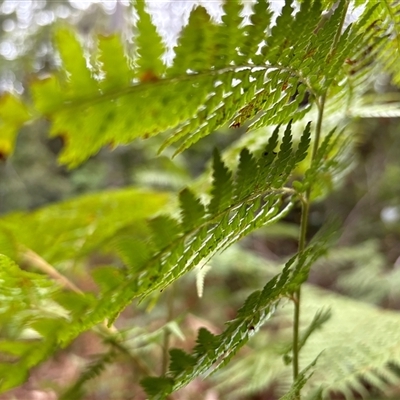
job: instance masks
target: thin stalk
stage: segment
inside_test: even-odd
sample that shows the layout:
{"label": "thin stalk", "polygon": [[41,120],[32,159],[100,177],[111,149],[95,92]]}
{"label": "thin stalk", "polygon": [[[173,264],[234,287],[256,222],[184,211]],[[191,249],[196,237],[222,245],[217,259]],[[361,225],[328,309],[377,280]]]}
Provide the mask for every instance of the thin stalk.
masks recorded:
{"label": "thin stalk", "polygon": [[[295,292],[293,296],[294,308],[293,340],[293,351],[292,355],[293,359],[293,379],[295,382],[299,374],[299,354],[300,350],[299,345],[300,310],[301,300],[301,286]],[[310,205],[311,189],[308,189],[305,196],[304,201],[302,201],[302,212],[300,226],[300,233],[298,251],[300,255],[305,250],[306,242],[307,230],[309,218]],[[314,159],[318,150],[321,136],[323,115],[325,106],[326,94],[324,94],[321,98],[318,104],[318,117],[315,132],[315,137],[311,157],[311,164]],[[297,394],[297,399],[300,399],[300,393]]]}

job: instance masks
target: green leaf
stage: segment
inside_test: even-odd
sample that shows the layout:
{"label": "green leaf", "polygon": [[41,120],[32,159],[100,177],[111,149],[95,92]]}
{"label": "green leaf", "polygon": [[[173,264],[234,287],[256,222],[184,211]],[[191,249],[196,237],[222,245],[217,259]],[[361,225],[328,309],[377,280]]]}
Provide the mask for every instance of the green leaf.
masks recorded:
{"label": "green leaf", "polygon": [[232,62],[237,63],[240,59],[237,49],[241,47],[244,37],[244,29],[242,26],[243,19],[242,15],[243,9],[243,5],[237,0],[224,0],[223,7],[224,14],[222,17],[222,24],[217,27],[214,39],[216,50],[215,49],[216,54],[215,67],[218,68],[230,65]]}
{"label": "green leaf", "polygon": [[160,399],[164,398],[166,394],[170,393],[173,384],[173,380],[169,378],[163,377],[162,378],[158,377],[146,377],[140,381],[141,384],[146,391],[147,395],[154,399]]}
{"label": "green leaf", "polygon": [[[180,227],[178,222],[174,219],[168,216],[158,216],[149,220],[148,223],[152,232],[152,239],[158,250],[160,250],[172,243],[175,239],[176,240],[180,233]],[[199,207],[200,213],[201,211],[201,207]]]}
{"label": "green leaf", "polygon": [[185,231],[189,231],[201,222],[205,215],[205,209],[200,200],[196,198],[192,191],[186,188],[180,192],[179,196],[179,200],[181,208],[182,222],[182,226]]}
{"label": "green leaf", "polygon": [[6,93],[0,96],[0,160],[8,157],[13,152],[17,135],[19,130],[31,117],[27,107],[20,99],[8,93]]}
{"label": "green leaf", "polygon": [[253,191],[256,185],[257,181],[257,176],[259,175],[257,162],[251,153],[245,148],[241,151],[240,156],[239,164],[237,173],[234,191],[235,195],[234,195],[237,199],[246,197],[250,195]]}
{"label": "green leaf", "polygon": [[[317,311],[314,317],[308,327],[300,334],[299,345],[299,352],[305,344],[309,338],[316,330],[321,329],[326,322],[331,318],[332,314],[330,308],[326,309],[321,309]],[[289,357],[289,354],[292,350],[292,343],[286,350],[284,357]]]}
{"label": "green leaf", "polygon": [[308,150],[310,146],[311,138],[311,122],[309,122],[306,126],[305,130],[304,130],[300,140],[300,142],[295,154],[296,160],[296,164],[297,164],[304,160],[308,154]]}
{"label": "green leaf", "polygon": [[207,70],[212,66],[212,57],[213,35],[215,28],[206,9],[202,6],[198,6],[191,12],[188,24],[183,28],[178,41],[178,45],[174,48],[175,56],[173,64],[167,71],[168,76],[175,76],[197,73]]}
{"label": "green leaf", "polygon": [[106,353],[93,362],[91,362],[81,374],[74,384],[70,387],[61,395],[60,400],[81,399],[86,394],[83,387],[86,382],[100,375],[106,367],[106,366],[114,361],[116,356],[114,352],[110,352]]}
{"label": "green leaf", "polygon": [[118,88],[122,88],[130,85],[133,77],[133,72],[129,65],[129,61],[125,53],[125,50],[121,42],[121,38],[117,35],[110,36],[99,36],[98,48],[99,52],[98,59],[101,64],[101,68],[106,77],[101,82],[102,90],[114,90]]}
{"label": "green leaf", "polygon": [[[95,281],[100,287],[103,293],[109,290],[116,290],[124,281],[126,277],[126,272],[125,270],[110,266],[103,266],[97,268],[93,270],[91,274]],[[134,246],[134,243],[131,243],[131,246]]]}
{"label": "green leaf", "polygon": [[[181,276],[196,267],[204,265],[218,252],[224,250],[234,243],[260,227],[272,223],[286,215],[294,204],[294,200],[290,199],[282,206],[282,190],[271,187],[272,180],[276,178],[276,173],[270,173],[271,168],[266,167],[276,158],[272,152],[273,159],[265,161],[263,156],[257,162],[260,166],[255,172],[257,185],[251,197],[237,198],[224,209],[215,214],[206,213],[203,205],[189,189],[185,189],[180,193],[181,217],[180,233],[161,250],[156,234],[154,244],[145,241],[137,248],[146,251],[154,246],[157,251],[151,258],[149,253],[135,264],[135,246],[131,247],[130,253],[132,257],[129,264],[133,265],[132,272],[116,297],[112,292],[103,295],[96,310],[82,318],[82,329],[107,318],[114,317],[136,297],[144,298],[157,290],[162,290]],[[278,139],[278,130],[276,130],[270,139],[267,149],[275,147]],[[163,235],[170,227],[170,219],[166,218],[166,227],[161,229],[162,219],[157,221],[158,227]],[[288,165],[295,165],[295,152],[288,152],[292,155],[287,158]],[[104,299],[113,297],[112,303]],[[232,182],[228,187],[234,187],[236,182]]]}
{"label": "green leaf", "polygon": [[317,362],[318,358],[318,356],[313,362],[302,371],[299,374],[288,393],[283,396],[278,400],[297,400],[299,397],[301,389],[303,388],[312,375],[312,372],[308,372],[311,371],[309,370],[314,368]]}
{"label": "green leaf", "polygon": [[118,237],[125,237],[130,230],[134,230],[137,238],[142,231],[142,237],[146,235],[147,229],[144,225],[145,219],[155,214],[168,201],[169,195],[159,192],[141,190],[132,188],[108,191],[86,195],[70,200],[51,205],[33,212],[14,213],[0,219],[0,226],[12,233],[17,242],[33,250],[52,264],[84,257],[100,247],[106,248],[113,238],[115,242]]}
{"label": "green leaf", "polygon": [[231,171],[227,168],[222,160],[219,152],[216,150],[214,151],[213,166],[213,182],[211,194],[211,200],[208,206],[207,211],[211,214],[216,214],[221,211],[229,207],[232,202],[233,184]]}
{"label": "green leaf", "polygon": [[[54,333],[64,326],[69,313],[55,302],[55,297],[59,292],[59,286],[45,276],[25,271],[7,257],[0,253],[0,279],[2,283],[0,290],[1,303],[0,316],[0,321],[2,328],[2,336],[4,341],[0,347],[0,353],[2,360],[12,360],[12,363],[4,361],[0,362],[0,371],[2,378],[0,382],[0,391],[3,392],[21,384],[27,378],[29,369],[46,359],[53,352],[57,342],[57,337]],[[40,332],[36,327],[45,321],[47,327],[56,327],[55,331]],[[23,337],[29,332],[32,338],[28,341]]]}
{"label": "green leaf", "polygon": [[135,7],[139,17],[137,25],[138,34],[136,38],[138,57],[137,61],[138,67],[138,76],[141,81],[144,82],[156,80],[162,75],[165,68],[161,58],[165,50],[161,37],[158,33],[154,24],[152,23],[150,15],[145,10],[145,0],[137,0],[135,3]]}
{"label": "green leaf", "polygon": [[123,236],[114,240],[114,248],[118,255],[122,260],[129,268],[130,272],[140,272],[151,257],[153,248],[147,243],[142,240],[137,239],[133,237],[127,236]]}
{"label": "green leaf", "polygon": [[205,328],[200,328],[198,332],[198,336],[196,341],[196,345],[194,349],[194,353],[198,355],[201,354],[209,352],[214,350],[215,346],[217,343],[217,339],[215,335],[214,335]]}
{"label": "green leaf", "polygon": [[179,373],[187,368],[189,368],[195,364],[195,359],[191,356],[182,350],[178,349],[172,349],[169,351],[170,357],[170,363],[169,370],[175,374]]}
{"label": "green leaf", "polygon": [[79,96],[98,94],[96,81],[93,78],[90,71],[87,66],[87,61],[83,55],[83,51],[76,35],[71,29],[64,28],[57,30],[55,37],[57,48],[60,53],[64,68],[67,73],[68,86],[69,90],[67,95],[74,95],[79,94]]}
{"label": "green leaf", "polygon": [[242,45],[238,53],[242,54],[242,59],[247,62],[250,58],[256,65],[259,57],[256,54],[259,47],[266,37],[266,33],[271,23],[272,13],[269,8],[269,3],[263,0],[257,0],[253,7],[253,12],[250,17],[251,24],[244,26],[244,36]]}
{"label": "green leaf", "polygon": [[[227,363],[232,357],[249,339],[272,315],[281,299],[290,294],[301,285],[311,266],[322,253],[326,243],[325,238],[306,249],[300,256],[293,257],[286,265],[282,272],[269,281],[261,291],[256,291],[249,296],[242,308],[238,312],[236,318],[228,322],[224,331],[218,335],[214,335],[205,328],[199,330],[198,337],[190,359],[185,354],[186,368],[183,361],[175,371],[170,370],[168,375],[172,380],[172,385],[169,392],[165,392],[164,396],[184,386],[201,374],[208,374]],[[183,356],[179,350],[179,356]]]}

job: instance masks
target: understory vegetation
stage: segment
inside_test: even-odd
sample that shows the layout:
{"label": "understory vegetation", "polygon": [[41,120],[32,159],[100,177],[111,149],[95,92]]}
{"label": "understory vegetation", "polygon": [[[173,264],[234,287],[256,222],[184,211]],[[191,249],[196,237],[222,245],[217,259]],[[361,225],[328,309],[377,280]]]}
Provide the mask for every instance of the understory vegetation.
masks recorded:
{"label": "understory vegetation", "polygon": [[4,91],[0,97],[0,154],[4,173],[0,225],[0,392],[9,398],[26,399],[30,387],[62,400],[95,399],[193,399],[372,400],[397,399],[400,395],[400,263],[398,128],[395,117],[400,116],[400,2],[392,0],[320,0],[286,1],[278,15],[267,0],[248,2],[226,0],[220,4],[220,18],[210,15],[210,9],[194,4],[172,50],[161,35],[147,2],[138,0],[126,7],[133,19],[129,33],[80,32],[72,25],[55,23],[51,30],[52,62],[21,78],[23,90]]}

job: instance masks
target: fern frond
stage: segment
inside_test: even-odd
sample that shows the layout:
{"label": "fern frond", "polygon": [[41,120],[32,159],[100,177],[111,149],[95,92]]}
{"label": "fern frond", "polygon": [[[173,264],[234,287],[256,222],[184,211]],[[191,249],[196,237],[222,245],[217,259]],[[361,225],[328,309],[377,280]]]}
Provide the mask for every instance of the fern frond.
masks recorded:
{"label": "fern frond", "polygon": [[[167,216],[162,215],[155,218],[150,219],[148,223],[152,232],[152,240],[155,245],[157,250],[162,250],[162,248],[171,244],[179,235],[181,230],[178,222],[174,219]],[[200,212],[202,211],[201,206],[199,206]]]}
{"label": "fern frond", "polygon": [[312,263],[324,252],[324,243],[317,243],[298,256],[293,257],[286,265],[281,274],[277,275],[266,284],[263,289],[253,292],[246,300],[244,304],[238,311],[235,319],[228,322],[225,331],[218,335],[214,335],[204,328],[199,329],[197,343],[191,356],[180,350],[171,353],[171,368],[166,377],[159,378],[163,383],[167,378],[173,384],[169,392],[161,391],[157,393],[151,392],[152,398],[162,399],[168,394],[184,386],[200,375],[208,375],[213,371],[227,363],[230,359],[271,316],[281,299],[295,290],[304,280]]}
{"label": "fern frond", "polygon": [[[301,333],[299,341],[299,350],[304,346],[308,339],[313,333],[315,331],[322,328],[322,327],[331,317],[331,313],[330,309],[321,309],[316,312],[314,317],[308,327]],[[287,364],[290,364],[291,360],[289,353],[293,352],[292,351],[292,343],[286,350],[284,355],[284,359]]]}
{"label": "fern frond", "polygon": [[[331,318],[310,336],[301,351],[301,365],[308,365],[318,357],[315,370],[303,388],[302,395],[305,399],[329,400],[340,395],[349,400],[357,396],[366,400],[373,398],[372,393],[389,393],[390,389],[398,386],[400,380],[397,367],[400,359],[399,346],[399,332],[397,328],[400,321],[400,314],[395,311],[385,310],[326,290],[320,289],[306,283],[302,288],[303,303],[302,314],[302,324],[306,331],[321,307],[332,310]],[[290,384],[292,371],[290,366],[283,367],[281,350],[285,343],[290,343],[292,331],[291,326],[292,310],[284,307],[278,310],[272,329],[272,333],[280,325],[279,338],[267,335],[252,342],[253,351],[239,360],[233,360],[227,368],[216,375],[217,381],[225,389],[230,389],[229,395],[233,398],[241,398],[266,388],[274,381],[284,394]],[[237,389],[233,392],[232,387]]]}
{"label": "fern frond", "polygon": [[68,97],[92,95],[97,92],[97,85],[96,81],[87,67],[87,61],[84,56],[81,45],[78,40],[77,36],[69,29],[64,28],[57,31],[55,37],[56,44],[65,69],[63,78],[68,81],[68,85],[65,86],[69,92]]}
{"label": "fern frond", "polygon": [[250,24],[245,26],[244,25],[243,42],[238,53],[242,55],[243,62],[247,62],[249,61],[254,64],[258,64],[257,59],[259,47],[261,46],[265,38],[272,19],[272,13],[269,7],[269,3],[262,0],[257,0],[253,6],[252,13],[250,17]]}
{"label": "fern frond", "polygon": [[234,188],[234,198],[242,198],[247,196],[251,194],[259,181],[254,173],[257,169],[257,161],[253,155],[245,148],[240,154],[239,166],[238,167],[236,179],[236,184]]}
{"label": "fern frond", "polygon": [[173,384],[173,380],[169,378],[163,378],[147,377],[141,380],[141,384],[150,398],[157,399],[161,399],[166,397],[172,390]]}
{"label": "fern frond", "polygon": [[[318,362],[318,367],[306,386],[308,394],[320,385],[323,390],[323,398],[327,400],[332,392],[340,392],[348,399],[353,398],[353,391],[358,392],[362,398],[369,398],[363,381],[367,382],[377,389],[383,391],[393,385],[398,385],[399,377],[391,367],[391,363],[398,365],[400,358],[398,332],[399,314],[393,311],[384,310],[334,294],[327,295],[319,290],[306,291],[306,307],[307,313],[311,312],[321,305],[330,305],[334,311],[331,318],[320,331],[315,331],[302,350],[302,362],[306,363],[323,350]],[[379,325],[375,323],[379,318]],[[317,297],[319,304],[315,303]]]}
{"label": "fern frond", "polygon": [[175,56],[173,64],[167,71],[167,76],[174,77],[190,74],[200,73],[209,70],[213,63],[212,57],[213,35],[215,31],[215,27],[207,11],[204,7],[200,6],[194,9],[191,13],[188,24],[184,27],[178,40],[178,44],[175,48]]}
{"label": "fern frond", "polygon": [[343,132],[336,132],[333,130],[326,135],[317,152],[310,166],[305,172],[305,176],[302,182],[295,182],[294,186],[299,192],[303,193],[312,187],[311,195],[313,199],[322,197],[332,189],[336,179],[348,168],[350,161],[349,155],[351,148],[351,137],[344,138]]}
{"label": "fern frond", "polygon": [[179,197],[182,219],[182,224],[183,230],[189,232],[195,227],[201,224],[205,215],[205,208],[202,204],[199,199],[197,199],[190,189],[187,188],[180,192]]}
{"label": "fern frond", "polygon": [[237,0],[231,1],[224,1],[223,8],[224,14],[222,17],[222,24],[218,26],[215,35],[215,48],[216,56],[215,67],[220,68],[233,63],[238,64],[240,59],[237,49],[241,47],[244,36],[244,28],[242,27],[243,19],[242,14],[243,8],[243,4]]}
{"label": "fern frond", "polygon": [[[98,307],[87,317],[85,324],[92,325],[112,316],[113,318],[135,297],[145,297],[154,291],[163,289],[187,272],[198,266],[205,265],[216,253],[221,251],[263,225],[269,224],[281,218],[289,211],[294,203],[294,199],[289,199],[287,203],[282,206],[282,195],[295,193],[282,187],[284,182],[277,176],[282,170],[276,166],[283,161],[278,159],[268,167],[264,161],[259,161],[256,170],[252,171],[258,184],[250,194],[243,195],[247,190],[236,191],[237,196],[230,202],[224,200],[225,208],[220,209],[222,194],[216,191],[209,204],[220,204],[214,214],[199,201],[189,189],[184,189],[180,194],[181,214],[181,223],[180,234],[176,233],[176,238],[149,259],[144,261],[141,266],[134,262],[124,284],[116,295],[106,292],[102,294]],[[291,151],[290,124],[285,131],[285,144],[281,146],[285,153],[285,159],[283,164],[295,168],[296,164],[296,152]],[[214,176],[227,173],[226,169],[218,159]],[[278,135],[277,129],[271,139],[269,147],[275,147]],[[253,159],[241,157],[241,163],[247,162]],[[237,187],[236,180],[230,183],[229,187]],[[241,165],[238,170],[250,170],[246,166]],[[310,132],[306,128],[304,134],[307,138]],[[130,253],[134,255],[134,246]],[[285,175],[290,172],[286,168]],[[147,248],[152,245],[147,243]],[[212,199],[216,197],[218,201]]]}
{"label": "fern frond", "polygon": [[[78,165],[105,145],[114,145],[127,143],[138,137],[147,137],[169,130],[169,134],[162,148],[179,141],[176,153],[183,151],[205,136],[228,123],[239,126],[251,121],[250,128],[299,121],[311,108],[311,103],[330,87],[344,79],[343,64],[358,51],[365,50],[364,42],[365,26],[352,25],[340,36],[342,16],[347,9],[342,1],[330,17],[323,16],[323,8],[318,0],[301,2],[300,12],[296,13],[288,0],[274,27],[268,31],[271,20],[271,13],[266,3],[260,0],[254,5],[249,24],[243,26],[242,7],[238,1],[225,1],[222,23],[213,22],[205,9],[200,6],[194,9],[178,40],[172,65],[167,67],[161,62],[164,46],[141,0],[136,5],[139,16],[135,41],[139,48],[132,60],[121,53],[123,46],[116,37],[108,39],[100,38],[98,72],[95,79],[77,39],[69,30],[59,30],[58,45],[63,65],[61,78],[55,75],[44,80],[33,82],[31,86],[35,115],[48,117],[52,122],[51,135],[63,135],[66,146],[59,160],[72,167]],[[114,48],[120,67],[114,73],[109,60]]]}

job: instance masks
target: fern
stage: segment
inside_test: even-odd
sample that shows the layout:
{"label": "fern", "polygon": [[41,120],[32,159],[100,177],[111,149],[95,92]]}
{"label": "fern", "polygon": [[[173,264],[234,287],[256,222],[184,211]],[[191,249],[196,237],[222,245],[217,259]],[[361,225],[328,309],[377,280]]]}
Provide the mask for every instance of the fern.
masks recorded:
{"label": "fern", "polygon": [[[368,305],[359,303],[336,295],[323,297],[325,304],[332,304],[332,308],[336,310],[332,315],[331,319],[320,332],[315,332],[310,340],[305,346],[303,354],[305,358],[309,360],[319,351],[324,350],[317,363],[318,367],[308,383],[307,391],[316,390],[313,388],[323,385],[323,398],[329,398],[331,391],[341,392],[348,398],[352,398],[352,390],[356,391],[364,398],[368,398],[368,393],[362,382],[367,382],[375,388],[384,392],[388,386],[398,383],[399,379],[391,367],[390,363],[398,363],[399,356],[396,344],[398,313],[380,310]],[[310,300],[306,300],[310,308],[318,295],[316,291],[309,291]],[[379,318],[379,325],[373,323]],[[341,326],[339,335],[338,333],[337,326]],[[385,340],[388,334],[391,340]],[[376,343],[381,343],[377,348]],[[357,324],[353,324],[356,319]]]}
{"label": "fern", "polygon": [[[204,328],[200,329],[197,340],[197,344],[191,356],[180,350],[171,350],[171,360],[170,371],[166,377],[145,379],[143,385],[151,398],[163,398],[170,393],[182,387],[201,374],[207,375],[227,362],[271,316],[280,300],[289,294],[306,279],[310,266],[324,251],[324,242],[315,244],[302,254],[289,260],[282,272],[267,283],[262,290],[253,292],[238,311],[236,318],[228,322],[225,331],[219,335],[214,335]],[[159,388],[156,392],[155,387]]]}
{"label": "fern", "polygon": [[[381,309],[307,284],[303,286],[304,292],[303,324],[306,331],[320,311],[320,307],[330,308],[332,317],[309,337],[302,351],[302,360],[306,366],[317,358],[312,375],[303,387],[303,396],[307,399],[329,399],[340,394],[347,399],[354,399],[355,393],[363,399],[372,399],[368,386],[377,392],[387,393],[390,388],[398,385],[399,378],[395,370],[399,360],[397,344],[399,316],[397,312]],[[282,349],[290,339],[291,331],[286,326],[292,318],[290,309],[284,307],[279,310],[273,322],[273,329],[280,325],[279,338],[267,335],[258,341],[253,341],[253,351],[245,357],[233,362],[215,377],[225,389],[230,390],[229,397],[239,398],[259,390],[276,381],[281,391],[287,392],[290,386],[291,370],[282,363]],[[391,339],[387,341],[387,334]],[[236,391],[231,390],[236,387]]]}
{"label": "fern", "polygon": [[[107,317],[114,316],[135,297],[145,297],[157,290],[162,290],[185,273],[198,265],[203,265],[216,253],[223,250],[257,228],[281,218],[290,210],[293,204],[293,199],[281,208],[282,196],[286,191],[281,178],[276,175],[281,173],[281,168],[274,168],[274,163],[269,169],[264,165],[265,161],[262,156],[255,171],[239,164],[239,171],[247,170],[251,175],[250,183],[255,176],[258,186],[253,190],[251,195],[235,197],[231,204],[225,202],[224,209],[220,208],[222,194],[219,189],[215,189],[211,201],[205,208],[189,189],[184,189],[180,195],[181,210],[182,216],[180,234],[176,233],[176,239],[172,241],[161,250],[142,262],[140,266],[136,263],[130,275],[116,297],[110,302],[111,293],[103,293],[102,298],[96,310],[88,316],[90,324],[99,322]],[[288,156],[292,146],[289,125],[285,131],[286,139],[284,147],[286,153],[285,158],[279,160],[280,165],[284,166],[286,175],[300,160],[295,154]],[[218,162],[214,163],[216,181],[221,176],[227,176],[226,168],[216,155]],[[310,130],[306,129],[301,144],[307,147]],[[277,132],[271,138],[269,147],[275,147]],[[164,220],[157,220],[156,224],[162,232],[167,229],[159,227]],[[167,226],[171,226],[171,219],[166,219]],[[242,157],[240,162],[245,163],[249,160]],[[172,223],[177,233],[177,224]],[[218,209],[213,205],[218,203]],[[235,186],[233,181],[230,186]]]}
{"label": "fern", "polygon": [[[33,82],[30,88],[35,105],[32,114],[52,119],[51,135],[63,135],[66,146],[59,160],[73,168],[107,144],[124,144],[139,136],[147,137],[169,129],[171,133],[162,148],[181,140],[177,152],[183,151],[201,138],[229,122],[235,127],[255,118],[251,128],[299,120],[310,110],[310,106],[299,107],[309,91],[314,99],[334,82],[340,82],[340,72],[345,59],[351,57],[364,38],[363,26],[350,26],[342,35],[333,53],[332,48],[345,7],[339,7],[325,23],[321,23],[322,8],[319,2],[304,1],[297,15],[288,1],[264,45],[261,39],[271,18],[271,13],[263,0],[255,3],[251,21],[263,21],[258,27],[253,24],[242,26],[241,7],[238,2],[226,2],[223,24],[217,24],[211,20],[204,8],[198,7],[192,12],[189,22],[183,30],[176,48],[173,64],[169,67],[162,64],[163,44],[141,0],[136,5],[139,16],[137,41],[138,49],[133,61],[121,55],[122,47],[117,37],[100,38],[98,49],[98,80],[94,79],[92,71],[88,67],[78,40],[68,29],[59,30],[57,44],[63,64],[64,77],[54,75],[44,80]],[[119,63],[118,73],[108,61],[115,50]],[[235,40],[236,46],[227,51],[230,46],[226,39]],[[256,49],[261,46],[260,54]],[[166,104],[169,112],[165,113]]]}
{"label": "fern", "polygon": [[[131,301],[159,293],[191,270],[205,266],[215,256],[248,235],[283,218],[299,203],[302,209],[298,251],[278,274],[276,270],[266,273],[270,279],[263,289],[254,291],[218,336],[201,328],[191,354],[179,349],[170,349],[170,369],[163,377],[146,376],[141,382],[150,398],[164,398],[199,376],[208,375],[227,363],[271,316],[283,299],[291,299],[299,316],[300,290],[312,266],[325,250],[326,237],[305,246],[311,201],[328,193],[348,165],[347,156],[351,139],[345,140],[349,118],[359,115],[382,115],[382,105],[369,104],[364,97],[382,62],[396,84],[400,83],[398,2],[383,1],[378,4],[356,0],[366,8],[358,21],[344,27],[350,1],[303,0],[298,9],[288,0],[274,23],[268,1],[256,0],[249,18],[244,18],[242,1],[224,1],[221,23],[213,20],[203,6],[195,7],[180,35],[170,64],[163,60],[165,47],[143,0],[134,3],[138,19],[133,40],[135,51],[129,55],[119,36],[95,36],[93,50],[88,50],[71,28],[58,28],[54,40],[62,62],[58,71],[28,84],[23,99],[8,93],[0,97],[0,156],[5,159],[12,151],[19,128],[42,117],[51,121],[50,136],[62,136],[65,145],[59,161],[75,168],[107,145],[116,146],[163,133],[160,152],[170,145],[176,155],[223,126],[259,130],[241,139],[223,154],[215,149],[211,174],[204,174],[202,184],[212,175],[212,183],[207,194],[199,184],[179,191],[176,211],[168,215],[159,212],[170,198],[164,193],[130,190],[91,195],[28,213],[13,213],[0,220],[2,303],[0,315],[5,337],[0,349],[13,363],[0,362],[2,391],[22,383],[30,369],[83,332],[107,320],[110,325]],[[294,382],[284,398],[298,400],[302,392],[313,398],[328,398],[337,390],[349,399],[354,391],[367,398],[363,380],[382,391],[399,381],[391,366],[398,364],[398,349],[392,345],[376,350],[382,338],[371,322],[378,312],[370,306],[333,296],[340,313],[315,311],[313,307],[322,297],[309,288],[305,302],[312,310],[300,331],[300,320],[295,316],[293,344],[284,343],[277,355],[293,366]],[[120,256],[118,267],[100,266],[91,273],[100,290],[96,293],[84,293],[59,272],[99,250]],[[115,354],[108,353],[89,368],[63,398],[82,396],[84,383],[99,373]],[[362,311],[366,319],[350,349],[334,329],[347,330]],[[388,313],[379,320],[396,340],[397,313]],[[50,277],[21,270],[12,259],[25,266],[39,268]],[[357,271],[348,282],[352,284],[362,276]],[[385,114],[397,115],[397,104]],[[317,123],[304,124],[305,115]],[[299,369],[299,361],[310,368]],[[242,143],[252,143],[254,151]],[[288,371],[281,365],[282,377]],[[34,343],[23,339],[32,336]],[[353,359],[345,358],[352,351]],[[61,286],[73,292],[61,291]]]}

